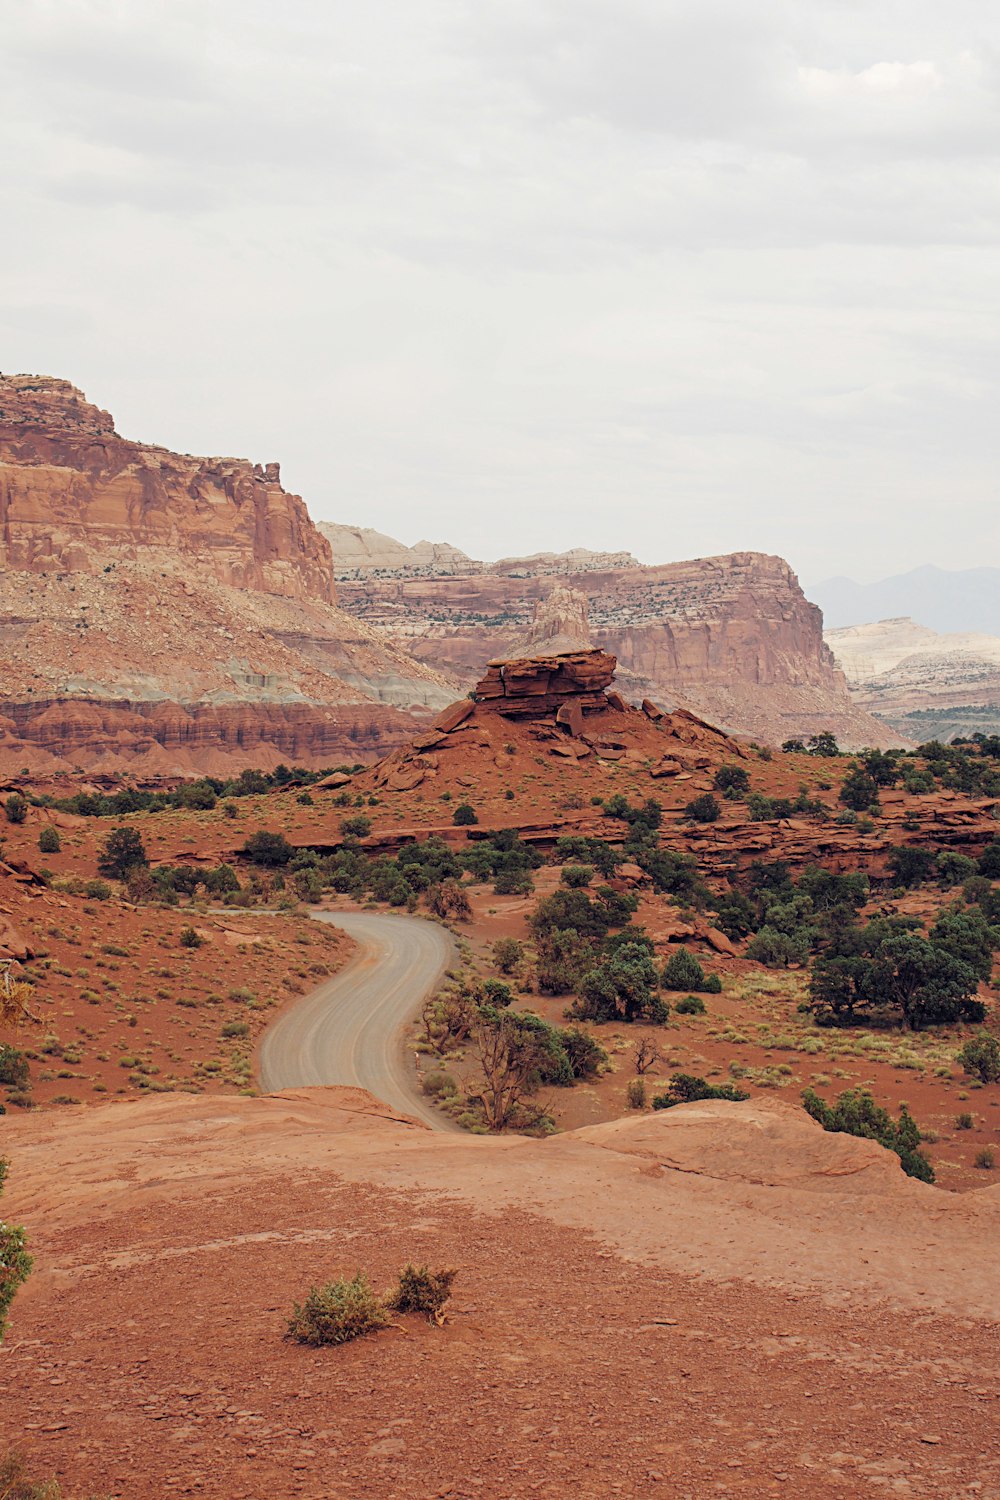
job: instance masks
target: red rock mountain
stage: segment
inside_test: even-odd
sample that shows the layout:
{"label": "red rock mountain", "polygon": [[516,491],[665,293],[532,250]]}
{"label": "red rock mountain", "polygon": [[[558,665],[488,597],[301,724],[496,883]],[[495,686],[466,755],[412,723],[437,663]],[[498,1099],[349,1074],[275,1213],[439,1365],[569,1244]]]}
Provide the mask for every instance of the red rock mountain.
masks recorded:
{"label": "red rock mountain", "polygon": [[276,463],[263,466],[232,458],[196,458],[125,440],[115,432],[113,420],[64,380],[0,375],[0,557],[4,565],[0,620],[0,768],[115,770],[133,766],[149,774],[216,770],[283,760],[314,764],[379,755],[412,735],[414,718],[436,710],[454,695],[439,674],[336,606],[330,546],[312,523],[302,499],[282,490]]}
{"label": "red rock mountain", "polygon": [[[511,655],[538,635],[537,612],[546,618],[551,594],[556,615],[575,617],[574,636],[588,614],[590,642],[617,656],[619,689],[634,702],[647,696],[690,709],[729,730],[772,743],[829,728],[845,746],[901,744],[893,731],[857,706],[823,638],[821,611],[806,599],[791,568],[780,558],[756,553],[741,553],[652,567],[633,565],[560,574],[554,584],[550,566],[539,572],[529,558],[458,576],[387,576],[384,568],[338,582],[340,606],[387,633],[402,647],[451,674],[460,686],[471,689],[485,660]],[[567,627],[552,623],[557,634]]]}

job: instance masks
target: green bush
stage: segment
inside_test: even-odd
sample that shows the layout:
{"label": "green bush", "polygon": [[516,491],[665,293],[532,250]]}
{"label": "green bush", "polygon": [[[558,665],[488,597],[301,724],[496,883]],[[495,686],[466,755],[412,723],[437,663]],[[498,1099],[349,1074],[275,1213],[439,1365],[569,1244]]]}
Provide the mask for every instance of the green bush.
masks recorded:
{"label": "green bush", "polygon": [[179,941],[182,946],[189,948],[196,948],[202,946],[205,940],[197,930],[191,926],[186,926],[181,931],[179,935]]}
{"label": "green bush", "polygon": [[[0,1341],[2,1341],[6,1327],[9,1310],[18,1288],[28,1277],[33,1263],[28,1251],[24,1229],[20,1226],[8,1224],[0,1220]],[[0,1195],[3,1190],[9,1165],[5,1159],[0,1158]]]}
{"label": "green bush", "polygon": [[995,1164],[995,1156],[994,1151],[990,1148],[986,1147],[977,1152],[974,1161],[974,1165],[978,1168],[986,1170],[992,1170]]}
{"label": "green bush", "polygon": [[670,991],[700,991],[705,989],[706,977],[701,963],[686,947],[681,946],[670,957],[665,965],[661,975],[663,986]]}
{"label": "green bush", "polygon": [[21,793],[13,793],[6,800],[4,805],[7,821],[12,824],[24,824],[26,816],[28,803]]}
{"label": "green bush", "polygon": [[362,838],[369,834],[372,825],[370,818],[363,814],[355,814],[342,819],[340,825],[341,832],[346,836]]}
{"label": "green bush", "polygon": [[906,1174],[928,1183],[934,1183],[935,1175],[929,1160],[918,1148],[921,1138],[919,1130],[905,1106],[901,1107],[899,1121],[893,1121],[887,1110],[877,1105],[869,1092],[859,1088],[843,1092],[832,1105],[828,1105],[810,1087],[801,1095],[805,1109],[825,1130],[874,1140],[897,1155]]}
{"label": "green bush", "polygon": [[51,824],[44,824],[39,832],[38,845],[40,853],[52,854],[61,852],[61,841],[57,829]]}
{"label": "green bush", "polygon": [[982,1031],[966,1043],[957,1055],[957,1060],[967,1075],[974,1077],[986,1084],[1000,1080],[1000,1042],[989,1033]]}
{"label": "green bush", "polygon": [[640,1110],[645,1109],[647,1100],[646,1082],[641,1076],[629,1080],[627,1087],[627,1103],[629,1108]]}
{"label": "green bush", "polygon": [[706,1100],[722,1100],[732,1102],[746,1101],[750,1095],[732,1084],[713,1085],[703,1078],[682,1073],[676,1073],[670,1078],[667,1092],[653,1097],[652,1105],[655,1110],[661,1110],[685,1103]]}
{"label": "green bush", "polygon": [[750,787],[750,777],[744,768],[733,765],[724,765],[719,768],[714,777],[714,787],[725,795],[734,795],[741,796],[748,792]]}
{"label": "green bush", "polygon": [[241,852],[253,862],[263,867],[274,868],[284,867],[290,862],[295,851],[282,833],[263,830],[258,830],[247,838]]}
{"label": "green bush", "polygon": [[704,1014],[706,1010],[704,1001],[698,996],[690,994],[675,1002],[674,1009],[677,1014],[682,1015]]}
{"label": "green bush", "polygon": [[478,824],[478,817],[473,807],[468,802],[462,802],[455,808],[452,819],[454,826],[469,826]]}
{"label": "green bush", "polygon": [[704,823],[714,822],[719,818],[721,810],[718,801],[712,793],[705,793],[687,803],[684,812],[684,818],[689,821]]}
{"label": "green bush", "polygon": [[595,873],[592,866],[579,864],[570,864],[563,867],[561,874],[561,881],[568,887],[574,889],[582,888],[590,885]]}
{"label": "green bush", "polygon": [[105,839],[98,862],[99,873],[110,879],[126,880],[133,870],[147,867],[149,862],[141,836],[134,828],[119,827],[113,830]]}
{"label": "green bush", "polygon": [[0,1084],[17,1089],[23,1089],[29,1084],[30,1068],[28,1060],[24,1053],[6,1044],[0,1044]]}
{"label": "green bush", "polygon": [[313,1346],[342,1344],[385,1328],[389,1321],[387,1311],[372,1289],[363,1273],[359,1272],[351,1280],[341,1278],[324,1286],[311,1288],[303,1303],[294,1305],[287,1327],[286,1337]]}
{"label": "green bush", "polygon": [[224,1023],[220,1032],[221,1037],[227,1039],[242,1037],[249,1034],[249,1027],[247,1023],[236,1020],[231,1020]]}

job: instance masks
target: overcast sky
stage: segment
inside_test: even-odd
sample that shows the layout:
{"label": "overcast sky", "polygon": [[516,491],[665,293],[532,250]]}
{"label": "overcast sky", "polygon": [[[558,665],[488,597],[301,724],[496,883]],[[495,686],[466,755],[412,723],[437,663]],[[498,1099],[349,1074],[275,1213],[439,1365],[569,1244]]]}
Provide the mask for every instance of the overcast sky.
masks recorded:
{"label": "overcast sky", "polygon": [[867,580],[931,561],[950,568],[1000,562],[998,301],[1000,297],[1000,8],[986,0],[506,0],[0,0],[0,204],[0,369],[64,375],[113,412],[121,433],[188,451],[281,460],[284,484],[304,494],[314,517],[373,526],[406,540],[448,539],[480,557],[572,546],[626,549],[651,562],[750,548],[784,554],[807,581],[842,572]]}

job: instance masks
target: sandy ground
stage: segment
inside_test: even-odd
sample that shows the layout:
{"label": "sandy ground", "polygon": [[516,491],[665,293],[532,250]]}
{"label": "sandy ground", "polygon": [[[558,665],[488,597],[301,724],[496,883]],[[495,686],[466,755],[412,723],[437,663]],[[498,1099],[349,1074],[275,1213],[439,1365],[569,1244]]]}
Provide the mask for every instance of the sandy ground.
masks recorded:
{"label": "sandy ground", "polygon": [[[72,1495],[387,1498],[658,1495],[1000,1497],[995,1267],[1000,1191],[947,1195],[904,1178],[893,1159],[871,1143],[827,1135],[780,1101],[699,1105],[541,1140],[444,1137],[397,1118],[359,1091],[314,1090],[253,1100],[185,1096],[7,1119],[3,1144],[13,1168],[4,1210],[30,1227],[38,1268],[19,1298],[0,1360],[0,1439],[26,1448],[38,1473],[59,1474]],[[451,1323],[441,1331],[416,1322],[339,1350],[309,1350],[281,1339],[289,1304],[315,1282],[362,1267],[381,1284],[409,1257],[460,1267]]]}

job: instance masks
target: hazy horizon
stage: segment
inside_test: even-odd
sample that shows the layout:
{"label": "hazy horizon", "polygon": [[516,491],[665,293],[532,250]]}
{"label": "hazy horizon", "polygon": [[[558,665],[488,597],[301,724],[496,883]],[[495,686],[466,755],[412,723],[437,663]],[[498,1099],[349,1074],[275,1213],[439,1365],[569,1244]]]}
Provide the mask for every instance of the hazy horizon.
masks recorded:
{"label": "hazy horizon", "polygon": [[276,460],[315,518],[371,527],[405,541],[446,540],[479,558],[590,546],[660,562],[749,549],[779,554],[806,580],[888,578],[930,561],[953,570],[1000,562],[996,474],[999,17],[980,0],[959,0],[944,13],[929,0],[742,5],[733,0],[389,0],[364,10],[338,2],[196,6],[189,0],[46,0],[7,15],[1,68],[6,232],[1,250],[0,367],[66,377],[112,413],[123,435],[191,452]]}

